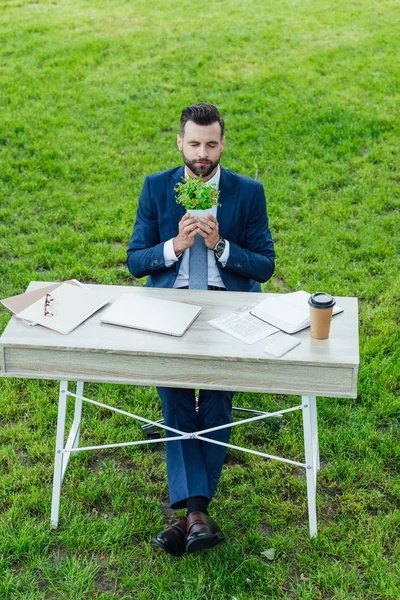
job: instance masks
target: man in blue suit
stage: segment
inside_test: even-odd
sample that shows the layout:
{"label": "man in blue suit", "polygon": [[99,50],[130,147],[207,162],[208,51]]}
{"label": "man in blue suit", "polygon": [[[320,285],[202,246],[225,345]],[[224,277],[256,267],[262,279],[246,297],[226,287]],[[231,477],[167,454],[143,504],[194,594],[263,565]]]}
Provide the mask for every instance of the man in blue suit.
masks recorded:
{"label": "man in blue suit", "polygon": [[[225,144],[224,123],[217,108],[209,103],[191,105],[182,112],[177,143],[185,165],[146,177],[139,201],[134,230],[128,247],[127,262],[129,270],[134,277],[148,276],[146,285],[152,287],[177,288],[198,288],[193,263],[195,241],[205,245],[204,259],[209,290],[261,292],[261,283],[270,279],[274,270],[274,247],[269,229],[264,190],[260,183],[220,167],[219,162]],[[225,447],[193,439],[167,443],[167,468],[171,508],[187,508],[187,515],[153,538],[153,542],[167,552],[175,556],[214,546],[224,539],[223,533],[208,513],[208,505],[216,489],[226,453]],[[166,425],[186,432],[199,431],[231,422],[232,392],[199,390],[198,412],[195,407],[195,391],[187,389],[157,388],[160,396]],[[215,206],[208,218],[190,218],[183,207],[176,203],[175,186],[184,176],[194,178],[201,176],[208,186],[214,182],[220,193],[218,210]],[[214,439],[227,443],[229,439],[230,427],[208,435]]]}

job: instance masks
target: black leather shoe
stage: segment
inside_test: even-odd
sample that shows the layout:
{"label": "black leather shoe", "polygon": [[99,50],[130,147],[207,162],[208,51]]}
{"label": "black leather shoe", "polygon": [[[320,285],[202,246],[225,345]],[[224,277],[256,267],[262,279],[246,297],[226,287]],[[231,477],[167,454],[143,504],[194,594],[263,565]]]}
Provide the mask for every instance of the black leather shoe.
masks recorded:
{"label": "black leather shoe", "polygon": [[176,557],[180,557],[185,553],[187,518],[183,517],[175,523],[151,539],[153,543],[161,548],[166,552]]}
{"label": "black leather shoe", "polygon": [[186,552],[191,553],[198,550],[211,548],[224,540],[225,536],[212,518],[207,514],[200,512],[191,512],[187,518],[187,527]]}

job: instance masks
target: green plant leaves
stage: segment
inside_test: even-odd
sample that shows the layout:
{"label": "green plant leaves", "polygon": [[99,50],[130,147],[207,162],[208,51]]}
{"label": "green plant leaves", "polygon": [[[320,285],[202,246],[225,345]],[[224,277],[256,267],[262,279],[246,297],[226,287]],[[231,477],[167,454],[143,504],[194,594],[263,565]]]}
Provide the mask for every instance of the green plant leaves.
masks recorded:
{"label": "green plant leaves", "polygon": [[176,200],[177,204],[182,204],[184,208],[188,210],[192,209],[203,210],[209,209],[215,206],[221,206],[218,203],[219,191],[215,183],[208,185],[206,185],[201,175],[198,179],[193,179],[189,177],[185,178],[175,186],[174,190],[178,193]]}

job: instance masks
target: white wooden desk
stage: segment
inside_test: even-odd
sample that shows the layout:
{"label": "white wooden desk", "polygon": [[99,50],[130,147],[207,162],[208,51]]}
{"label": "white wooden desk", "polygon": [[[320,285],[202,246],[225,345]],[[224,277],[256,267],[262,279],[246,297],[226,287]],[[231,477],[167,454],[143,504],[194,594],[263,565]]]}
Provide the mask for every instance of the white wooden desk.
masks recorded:
{"label": "white wooden desk", "polygon": [[[100,323],[100,311],[66,337],[40,326],[28,327],[13,316],[0,339],[0,372],[2,376],[59,380],[60,384],[51,523],[56,528],[58,521],[61,487],[71,453],[99,447],[79,447],[79,435],[83,401],[96,404],[148,423],[153,421],[102,404],[83,396],[83,381],[242,391],[301,395],[301,404],[292,408],[264,414],[240,422],[276,416],[296,410],[302,410],[305,456],[304,463],[242,448],[242,450],[296,465],[305,469],[306,473],[310,536],[317,535],[316,500],[316,482],[319,460],[316,396],[356,398],[359,357],[358,344],[358,311],[356,298],[339,297],[336,301],[345,311],[333,318],[329,340],[313,340],[308,329],[296,334],[302,343],[280,359],[266,356],[263,351],[265,340],[248,345],[208,325],[209,320],[244,305],[257,304],[267,295],[225,292],[157,289],[117,286],[107,286],[114,300],[121,294],[127,292],[202,305],[202,313],[182,338],[178,338],[113,326]],[[74,420],[68,438],[65,443],[66,404],[69,397],[75,398]],[[173,430],[177,436],[167,440],[195,437],[205,439],[210,430],[188,434]],[[109,444],[101,448],[155,442],[148,440],[125,444]],[[68,382],[77,382],[76,394],[68,390]],[[44,284],[33,282],[29,290]]]}

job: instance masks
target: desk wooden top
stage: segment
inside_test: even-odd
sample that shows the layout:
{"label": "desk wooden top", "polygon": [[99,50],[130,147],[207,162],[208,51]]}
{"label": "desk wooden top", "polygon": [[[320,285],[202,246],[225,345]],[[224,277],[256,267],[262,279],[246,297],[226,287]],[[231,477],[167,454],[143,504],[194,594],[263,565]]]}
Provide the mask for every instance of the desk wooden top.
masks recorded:
{"label": "desk wooden top", "polygon": [[[177,387],[196,387],[253,391],[264,391],[346,397],[356,397],[357,368],[359,363],[358,338],[358,307],[356,298],[337,297],[337,303],[345,311],[333,317],[330,336],[328,340],[312,340],[308,328],[294,335],[301,340],[301,344],[281,358],[272,358],[263,352],[266,340],[249,345],[210,326],[207,321],[242,306],[257,305],[267,294],[181,290],[118,286],[98,286],[109,290],[114,300],[123,293],[131,293],[200,305],[203,311],[184,335],[180,338],[100,323],[101,310],[67,336],[55,332],[40,326],[30,327],[13,316],[0,339],[0,373],[4,376],[130,383],[148,385],[167,385]],[[47,284],[33,282],[28,289]]]}

